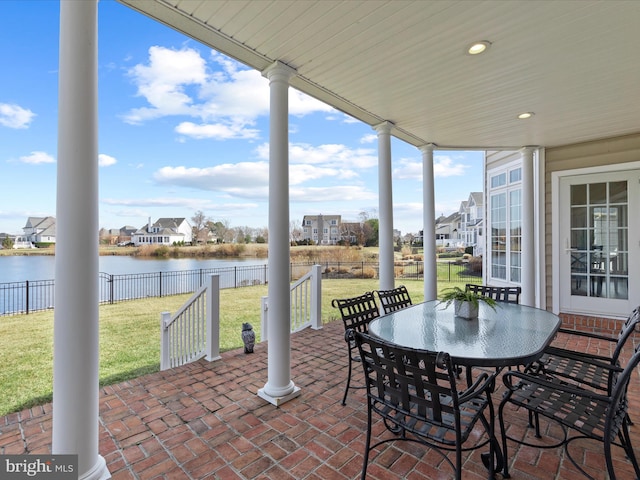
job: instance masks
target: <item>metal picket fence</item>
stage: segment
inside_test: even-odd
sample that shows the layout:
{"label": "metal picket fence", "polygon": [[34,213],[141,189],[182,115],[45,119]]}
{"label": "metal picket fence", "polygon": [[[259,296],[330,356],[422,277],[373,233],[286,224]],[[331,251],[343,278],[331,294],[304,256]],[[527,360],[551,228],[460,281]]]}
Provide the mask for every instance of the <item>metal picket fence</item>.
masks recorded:
{"label": "metal picket fence", "polygon": [[[199,289],[211,275],[218,275],[220,279],[220,289],[237,288],[253,285],[267,284],[268,278],[268,264],[256,265],[133,274],[121,274],[117,275],[99,272],[99,299],[101,304],[111,304],[124,301],[153,297],[160,297],[192,293]],[[27,314],[54,308],[55,280],[34,281],[0,283],[0,316]],[[323,278],[378,278],[379,264],[371,262],[325,262],[321,264]],[[482,272],[471,272],[468,264],[456,262],[439,262],[437,272],[439,282],[479,281]],[[421,279],[423,275],[423,262],[416,261],[395,265],[395,276],[399,279]],[[310,271],[314,263],[290,263],[290,276],[292,280],[299,279]]]}

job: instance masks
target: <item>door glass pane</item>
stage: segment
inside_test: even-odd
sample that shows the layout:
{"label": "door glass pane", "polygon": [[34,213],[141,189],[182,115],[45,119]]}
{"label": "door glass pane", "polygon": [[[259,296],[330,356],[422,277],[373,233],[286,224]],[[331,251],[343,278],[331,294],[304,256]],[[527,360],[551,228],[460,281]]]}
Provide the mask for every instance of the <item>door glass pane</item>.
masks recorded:
{"label": "door glass pane", "polygon": [[579,205],[586,205],[587,201],[587,193],[586,185],[572,185],[570,188],[571,206]]}
{"label": "door glass pane", "polygon": [[507,221],[506,193],[491,195],[490,204],[491,202],[491,277],[499,279],[506,279]]}
{"label": "door glass pane", "polygon": [[571,203],[570,207],[571,279],[571,295],[607,298],[628,299],[628,206],[627,181],[576,185],[572,185],[570,193]]}
{"label": "door glass pane", "polygon": [[492,277],[502,279],[506,279],[506,253],[502,252],[503,253],[495,252],[492,255],[493,264],[492,262]]}
{"label": "door glass pane", "polygon": [[587,273],[587,254],[583,252],[577,252],[575,251],[571,253],[571,265],[570,265],[572,273]]}
{"label": "door glass pane", "polygon": [[511,263],[510,270],[510,280],[514,282],[520,282],[521,278],[521,253],[511,253],[510,258]]}
{"label": "door glass pane", "polygon": [[586,207],[571,207],[571,228],[587,228],[587,222]]}
{"label": "door glass pane", "polygon": [[627,181],[621,181],[619,182],[611,182],[609,185],[610,190],[609,193],[609,203],[627,203]]}
{"label": "door glass pane", "polygon": [[571,294],[578,296],[587,296],[587,277],[583,275],[571,275]]}
{"label": "door glass pane", "polygon": [[586,250],[587,246],[587,229],[581,229],[579,230],[575,230],[571,231],[571,247],[575,249]]}
{"label": "door glass pane", "polygon": [[606,183],[599,183],[595,184],[589,184],[589,204],[601,204],[606,203],[607,198],[606,195]]}

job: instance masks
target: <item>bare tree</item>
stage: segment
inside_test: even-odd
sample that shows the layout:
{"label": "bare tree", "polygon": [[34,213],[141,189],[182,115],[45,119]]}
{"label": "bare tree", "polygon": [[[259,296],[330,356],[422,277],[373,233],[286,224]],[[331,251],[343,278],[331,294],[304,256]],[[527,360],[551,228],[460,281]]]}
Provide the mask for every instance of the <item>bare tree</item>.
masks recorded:
{"label": "bare tree", "polygon": [[289,225],[290,235],[290,242],[296,242],[302,240],[303,234],[302,221],[298,220],[292,220]]}
{"label": "bare tree", "polygon": [[269,236],[269,232],[268,227],[264,227],[257,229],[256,239],[258,236],[261,237],[264,241],[266,243],[268,243]]}
{"label": "bare tree", "polygon": [[204,213],[198,209],[191,218],[193,223],[192,227],[193,231],[193,235],[197,243],[207,243],[208,231],[207,224],[208,220]]}
{"label": "bare tree", "polygon": [[207,223],[209,229],[213,234],[216,238],[218,242],[230,243],[233,239],[233,232],[230,227],[230,224],[228,220],[220,220],[215,222],[210,219]]}

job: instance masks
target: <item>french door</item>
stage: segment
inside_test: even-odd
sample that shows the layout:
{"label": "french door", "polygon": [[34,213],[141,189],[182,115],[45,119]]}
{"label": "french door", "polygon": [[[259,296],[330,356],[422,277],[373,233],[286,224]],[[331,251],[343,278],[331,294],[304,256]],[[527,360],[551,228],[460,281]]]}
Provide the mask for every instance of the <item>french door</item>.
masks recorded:
{"label": "french door", "polygon": [[640,283],[638,263],[640,259],[640,219],[639,170],[632,171],[563,177],[560,182],[560,236],[560,311],[596,315],[625,317],[638,305]]}

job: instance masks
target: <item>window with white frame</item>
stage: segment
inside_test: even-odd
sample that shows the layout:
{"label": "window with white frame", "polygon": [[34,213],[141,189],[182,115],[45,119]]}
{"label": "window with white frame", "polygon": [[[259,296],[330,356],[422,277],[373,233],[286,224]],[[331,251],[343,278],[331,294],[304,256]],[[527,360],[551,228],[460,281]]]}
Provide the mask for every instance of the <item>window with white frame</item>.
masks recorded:
{"label": "window with white frame", "polygon": [[521,279],[522,233],[522,186],[521,182],[522,170],[520,164],[512,165],[498,169],[488,171],[489,203],[488,209],[490,232],[489,257],[488,265],[489,269],[487,276],[489,281],[494,280],[520,284]]}

